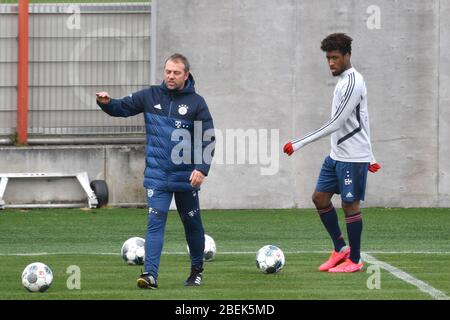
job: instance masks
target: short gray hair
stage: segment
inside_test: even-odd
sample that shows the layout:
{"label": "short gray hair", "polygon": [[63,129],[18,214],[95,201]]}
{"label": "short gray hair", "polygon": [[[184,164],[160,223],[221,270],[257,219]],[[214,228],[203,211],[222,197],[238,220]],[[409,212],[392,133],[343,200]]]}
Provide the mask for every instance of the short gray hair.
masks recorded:
{"label": "short gray hair", "polygon": [[179,53],[175,53],[166,59],[165,64],[170,60],[170,61],[179,62],[183,63],[184,65],[185,72],[188,73],[190,69],[190,64],[187,58],[183,55]]}

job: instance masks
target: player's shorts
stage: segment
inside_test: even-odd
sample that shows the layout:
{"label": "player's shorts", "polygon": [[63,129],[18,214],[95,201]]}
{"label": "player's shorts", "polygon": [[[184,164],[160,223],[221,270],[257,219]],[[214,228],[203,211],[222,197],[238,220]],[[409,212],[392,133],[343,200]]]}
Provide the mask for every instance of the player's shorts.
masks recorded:
{"label": "player's shorts", "polygon": [[364,200],[366,187],[367,175],[369,163],[345,162],[333,160],[330,156],[327,156],[324,161],[317,182],[316,191],[340,194],[343,202],[352,202],[360,200]]}

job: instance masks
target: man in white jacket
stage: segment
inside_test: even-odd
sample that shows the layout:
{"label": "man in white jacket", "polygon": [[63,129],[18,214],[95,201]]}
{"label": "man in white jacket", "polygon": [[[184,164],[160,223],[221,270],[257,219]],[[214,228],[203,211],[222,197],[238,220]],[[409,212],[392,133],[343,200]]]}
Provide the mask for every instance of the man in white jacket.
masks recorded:
{"label": "man in white jacket", "polygon": [[[292,140],[285,144],[284,151],[289,156],[304,146],[325,136],[331,135],[331,151],[323,163],[312,199],[321,219],[333,242],[334,249],[329,259],[319,267],[319,271],[338,272],[353,272],[362,270],[363,264],[360,254],[361,235],[363,226],[359,201],[364,200],[367,176],[367,171],[376,172],[380,167],[373,157],[370,136],[369,117],[367,103],[367,89],[362,75],[353,68],[350,61],[352,38],[342,33],[336,33],[328,36],[321,42],[321,49],[325,52],[329,67],[333,76],[340,77],[336,85],[332,104],[331,119],[318,129],[299,138]],[[347,245],[341,233],[336,212],[331,200],[334,194],[340,194],[346,222],[349,244]]]}

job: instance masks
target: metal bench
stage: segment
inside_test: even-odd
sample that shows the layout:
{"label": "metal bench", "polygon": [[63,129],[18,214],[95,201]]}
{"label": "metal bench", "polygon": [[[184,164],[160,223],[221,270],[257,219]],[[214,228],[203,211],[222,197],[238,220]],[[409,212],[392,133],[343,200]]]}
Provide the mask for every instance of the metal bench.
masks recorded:
{"label": "metal bench", "polygon": [[70,208],[83,207],[83,204],[31,204],[5,204],[3,198],[9,179],[19,179],[42,178],[46,179],[61,178],[76,178],[82,187],[87,196],[88,204],[89,208],[97,208],[105,205],[108,201],[108,189],[105,181],[101,180],[95,180],[89,183],[87,172],[82,172],[78,173],[0,173],[0,209],[11,208]]}

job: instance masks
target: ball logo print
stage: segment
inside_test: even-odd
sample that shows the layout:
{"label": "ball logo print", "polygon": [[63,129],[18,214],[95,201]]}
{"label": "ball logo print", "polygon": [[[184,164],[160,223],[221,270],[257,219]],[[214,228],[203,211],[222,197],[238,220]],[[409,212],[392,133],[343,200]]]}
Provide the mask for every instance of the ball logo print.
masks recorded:
{"label": "ball logo print", "polygon": [[22,273],[22,286],[30,292],[44,292],[49,289],[52,283],[53,279],[53,274],[51,270],[48,266],[43,263],[39,262],[35,262],[26,266]]}
{"label": "ball logo print", "polygon": [[141,265],[144,263],[145,255],[145,240],[140,237],[132,237],[125,241],[121,249],[121,256],[124,261],[129,265]]}
{"label": "ball logo print", "polygon": [[272,245],[266,245],[259,249],[256,255],[256,265],[259,270],[263,273],[269,274],[278,272],[284,267],[285,263],[285,259],[284,254],[282,250],[276,246]]}

